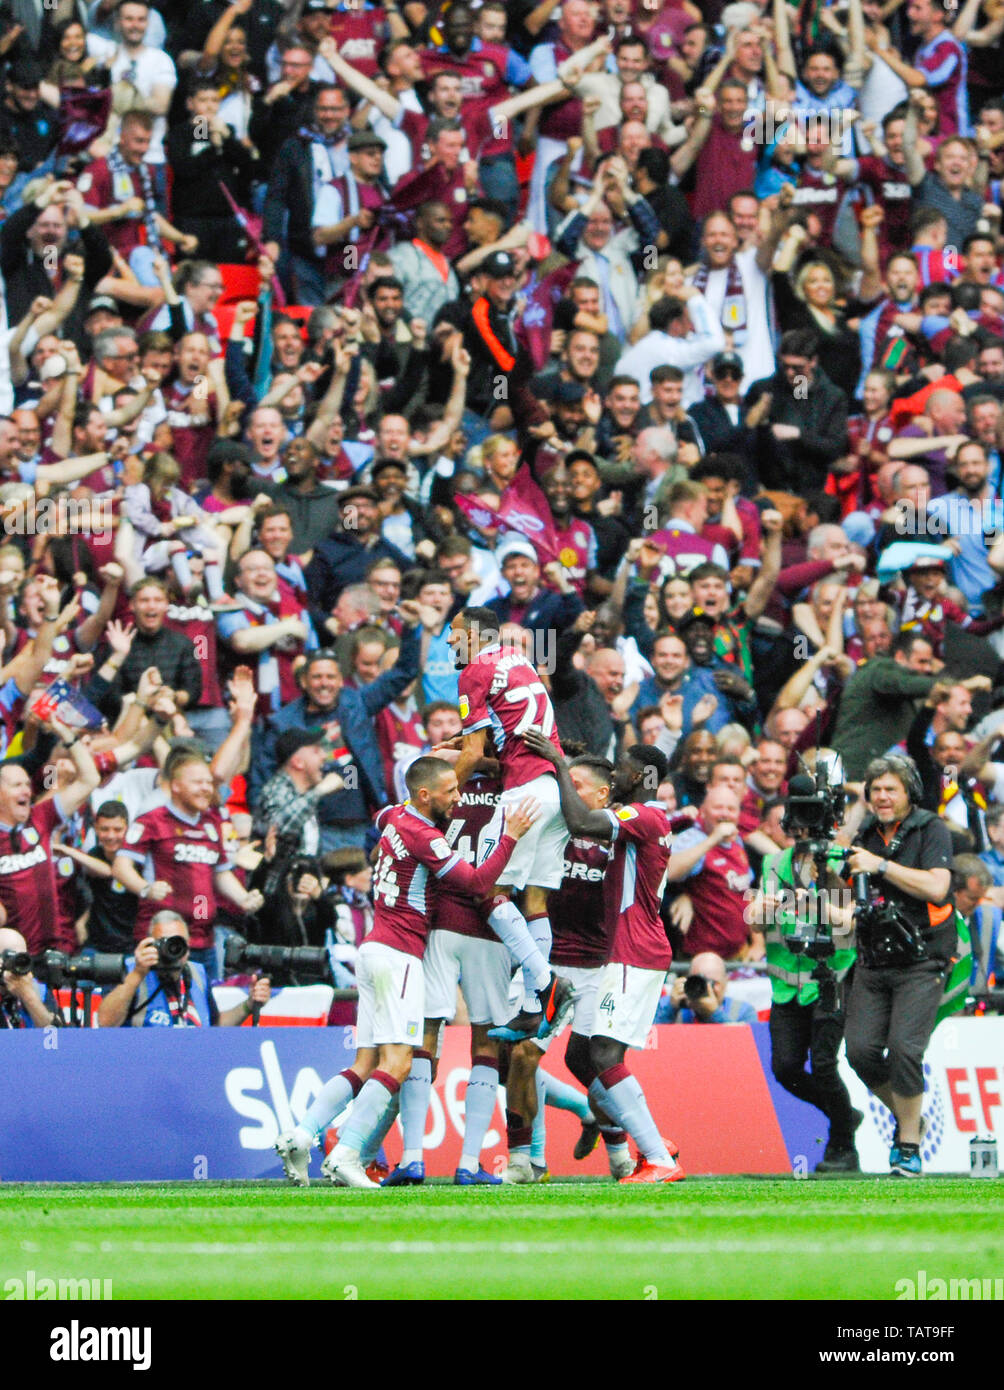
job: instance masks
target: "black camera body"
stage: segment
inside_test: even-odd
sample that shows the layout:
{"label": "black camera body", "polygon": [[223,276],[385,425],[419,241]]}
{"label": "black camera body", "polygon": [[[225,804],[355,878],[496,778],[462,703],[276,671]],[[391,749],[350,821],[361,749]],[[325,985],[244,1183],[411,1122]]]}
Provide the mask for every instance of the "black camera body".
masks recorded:
{"label": "black camera body", "polygon": [[859,873],[853,877],[854,900],[856,909],[857,948],[864,964],[873,969],[904,967],[930,959],[921,929],[909,919],[900,907],[880,894],[872,892],[869,874]]}
{"label": "black camera body", "polygon": [[158,967],[165,969],[170,969],[178,967],[185,957],[189,948],[189,943],[185,937],[178,934],[170,936],[157,938],[154,943],[158,953]]}
{"label": "black camera body", "polygon": [[712,987],[712,983],[708,978],[698,974],[684,977],[684,996],[687,1003],[692,1006],[704,999]]}

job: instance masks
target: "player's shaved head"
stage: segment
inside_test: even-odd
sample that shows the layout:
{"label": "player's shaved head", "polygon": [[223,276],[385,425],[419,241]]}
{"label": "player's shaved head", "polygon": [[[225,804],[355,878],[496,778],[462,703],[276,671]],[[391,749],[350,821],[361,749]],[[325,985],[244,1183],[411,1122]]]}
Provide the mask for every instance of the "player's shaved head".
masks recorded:
{"label": "player's shaved head", "polygon": [[498,633],[499,621],[497,613],[488,607],[478,606],[468,606],[461,610],[459,616],[465,628],[469,630],[475,626],[483,633]]}
{"label": "player's shaved head", "polygon": [[649,770],[657,779],[654,784],[655,787],[667,779],[669,775],[669,763],[665,755],[657,747],[639,744],[625,750],[625,758],[633,765],[644,773]]}
{"label": "player's shaved head", "polygon": [[422,756],[415,760],[405,771],[405,784],[410,795],[415,796],[420,789],[433,790],[438,786],[444,775],[453,773],[453,767],[443,759],[432,756]]}

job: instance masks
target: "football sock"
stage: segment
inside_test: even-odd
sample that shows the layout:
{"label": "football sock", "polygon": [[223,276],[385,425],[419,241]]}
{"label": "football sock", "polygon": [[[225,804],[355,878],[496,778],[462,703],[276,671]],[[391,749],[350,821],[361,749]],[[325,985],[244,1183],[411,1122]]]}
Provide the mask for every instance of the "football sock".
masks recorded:
{"label": "football sock", "polygon": [[[548,915],[540,914],[527,918],[527,924],[532,938],[545,961],[549,961],[550,952],[552,944],[552,931]],[[551,969],[549,964],[547,978],[542,980],[538,978],[534,980],[534,987],[537,992],[546,991],[551,981]],[[541,1000],[537,1001],[535,1006],[532,996],[528,996],[530,1007],[541,1008]]]}
{"label": "football sock", "polygon": [[170,564],[182,592],[187,594],[191,590],[193,583],[193,578],[186,550],[180,550],[170,555]]}
{"label": "football sock", "polygon": [[371,1136],[364,1144],[360,1154],[360,1161],[364,1168],[369,1166],[377,1157],[384,1140],[399,1113],[400,1105],[400,1093],[394,1096],[381,1121]]}
{"label": "football sock", "polygon": [[546,1167],[546,1127],[545,1110],[551,1078],[546,1076],[542,1069],[538,1066],[535,1076],[537,1099],[537,1111],[533,1122],[530,1152],[531,1163],[538,1167]]}
{"label": "football sock", "polygon": [[523,1116],[519,1113],[507,1109],[507,1141],[510,1155],[520,1152],[526,1153],[529,1157],[532,1141],[532,1125],[526,1124]]}
{"label": "football sock", "polygon": [[432,1059],[427,1051],[415,1049],[411,1069],[401,1088],[400,1107],[403,1141],[402,1166],[423,1161],[423,1143],[432,1083]]}
{"label": "football sock", "polygon": [[207,595],[212,602],[221,599],[224,593],[223,582],[223,570],[218,561],[209,561],[204,563],[204,579]]}
{"label": "football sock", "polygon": [[497,1059],[486,1055],[477,1055],[472,1058],[472,1065],[465,1097],[465,1124],[463,1140],[463,1150],[459,1166],[462,1170],[476,1172],[480,1165],[480,1156],[485,1136],[493,1115],[498,1095],[499,1068]]}
{"label": "football sock", "polygon": [[366,1141],[379,1126],[392,1099],[400,1089],[400,1084],[394,1077],[377,1069],[364,1085],[357,1098],[350,1116],[339,1136],[339,1149],[359,1154]]}
{"label": "football sock", "polygon": [[672,1161],[660,1134],[652,1118],[640,1084],[622,1063],[606,1070],[590,1085],[590,1093],[601,1107],[634,1138],[643,1157],[650,1162],[671,1167]]}
{"label": "football sock", "polygon": [[543,1078],[546,1103],[551,1106],[573,1112],[584,1122],[593,1122],[594,1118],[588,1097],[585,1093],[573,1086],[560,1080],[538,1068],[538,1099],[540,1095],[540,1078]]}
{"label": "football sock", "polygon": [[363,1083],[353,1070],[346,1069],[328,1081],[308,1108],[293,1133],[300,1144],[311,1144],[318,1134],[330,1124],[359,1092]]}
{"label": "football sock", "polygon": [[601,1136],[608,1151],[615,1151],[627,1147],[627,1136],[624,1130],[610,1125],[600,1125]]}
{"label": "football sock", "polygon": [[514,960],[524,970],[524,978],[530,982],[527,989],[533,1008],[538,1006],[530,990],[538,990],[546,988],[550,980],[551,972],[547,960],[534,939],[527,921],[508,898],[497,901],[488,918],[488,923],[495,935],[505,944]]}

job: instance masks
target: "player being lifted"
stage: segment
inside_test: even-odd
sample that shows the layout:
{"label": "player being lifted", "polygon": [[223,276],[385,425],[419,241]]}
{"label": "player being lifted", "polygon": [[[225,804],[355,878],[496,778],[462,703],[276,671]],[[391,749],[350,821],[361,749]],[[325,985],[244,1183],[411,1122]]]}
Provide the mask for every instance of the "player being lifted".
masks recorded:
{"label": "player being lifted", "polygon": [[425,1011],[423,966],[434,881],[448,880],[473,898],[484,898],[509,860],[517,843],[533,826],[540,811],[531,797],[507,808],[496,846],[478,869],[471,866],[443,837],[460,796],[454,769],[442,759],[424,755],[411,764],[406,774],[409,801],[383,810],[376,821],[382,831],[374,877],[374,926],[358,951],[356,973],[358,990],[357,1047],[378,1049],[378,1065],[359,1092],[337,1144],[323,1164],[324,1170],[337,1184],[354,1187],[375,1188],[360,1162],[360,1152],[377,1129],[411,1069],[413,1049],[421,1044]]}
{"label": "player being lifted", "polygon": [[[611,843],[612,849],[604,881],[604,918],[612,945],[596,989],[596,1007],[589,1047],[589,1062],[594,1073],[588,1092],[599,1108],[637,1141],[639,1164],[622,1182],[671,1182],[684,1178],[683,1169],[670,1153],[676,1149],[660,1136],[638,1081],[624,1063],[627,1047],[644,1047],[672,955],[659,912],[670,854],[671,825],[664,807],[657,800],[636,800],[647,787],[653,791],[668,776],[668,762],[658,749],[639,745],[625,750],[615,768],[611,791],[612,808],[591,810],[577,792],[571,773],[551,741],[529,729],[523,737],[529,750],[553,765],[560,789],[561,805],[571,834]],[[583,1081],[588,1073],[575,1072]]]}
{"label": "player being lifted", "polygon": [[[449,640],[459,672],[459,705],[463,728],[460,756],[455,766],[458,785],[463,786],[482,759],[497,755],[503,780],[495,835],[507,810],[529,794],[539,803],[541,814],[498,878],[489,924],[523,971],[526,992],[522,1009],[503,1029],[493,1030],[491,1035],[513,1041],[550,1032],[571,1005],[573,990],[569,982],[555,975],[548,966],[551,938],[547,904],[548,893],[561,884],[564,848],[568,838],[552,762],[529,749],[526,732],[536,728],[556,759],[562,756],[549,696],[535,668],[520,651],[500,646],[497,615],[488,608],[467,607],[453,618]],[[511,900],[513,890],[522,890],[522,914]]]}

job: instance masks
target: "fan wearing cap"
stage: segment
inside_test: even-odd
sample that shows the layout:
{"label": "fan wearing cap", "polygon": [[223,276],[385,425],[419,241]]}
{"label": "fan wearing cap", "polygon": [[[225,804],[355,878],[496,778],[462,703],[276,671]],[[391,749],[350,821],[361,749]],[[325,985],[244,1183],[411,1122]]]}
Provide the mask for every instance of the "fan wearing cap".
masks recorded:
{"label": "fan wearing cap", "polygon": [[986,630],[986,624],[973,623],[969,613],[951,598],[947,591],[947,560],[935,554],[930,556],[918,555],[902,575],[907,587],[901,598],[899,631],[919,632],[930,643],[937,657],[941,657],[947,622],[971,629]]}
{"label": "fan wearing cap", "polygon": [[324,770],[331,753],[324,746],[325,733],[323,729],[290,729],[279,735],[275,745],[277,771],[265,784],[257,801],[255,811],[256,832],[263,837],[275,827],[276,845],[262,889],[267,902],[282,882],[290,862],[298,856],[314,857],[319,853],[320,843],[319,803],[322,798],[340,790],[345,783],[338,772]]}
{"label": "fan wearing cap", "polygon": [[[372,131],[355,131],[348,138],[349,171],[334,178],[320,189],[315,198],[312,221],[314,246],[325,250],[325,274],[330,292],[358,271],[363,249],[373,249],[379,237],[376,227],[378,214],[388,200],[389,192],[383,180],[383,157],[387,144]],[[350,255],[350,246],[357,249]]]}
{"label": "fan wearing cap", "polygon": [[723,453],[745,453],[751,437],[743,422],[741,406],[744,369],[741,357],[733,351],[722,351],[713,355],[707,371],[714,393],[691,403],[686,412],[697,428],[702,454]]}
{"label": "fan wearing cap", "polygon": [[363,583],[374,561],[381,558],[393,561],[403,573],[412,566],[408,558],[382,536],[381,494],[373,488],[357,486],[339,493],[340,529],[318,545],[306,572],[307,585],[312,602],[325,613],[331,612],[342,590],[349,584]]}
{"label": "fan wearing cap", "polygon": [[[515,330],[518,267],[516,257],[508,251],[495,251],[482,262],[473,283],[480,281],[481,293],[462,309],[459,324],[471,363],[467,392],[467,408],[488,420],[493,429],[508,429],[514,423],[542,424],[547,418],[546,408],[529,393],[532,367],[528,354],[518,343]],[[504,377],[506,388],[504,393],[499,389]]]}
{"label": "fan wearing cap", "polygon": [[499,624],[516,623],[534,634],[535,651],[546,652],[551,634],[563,631],[572,624],[585,607],[562,566],[557,561],[547,566],[546,575],[559,587],[560,592],[540,586],[541,569],[538,555],[531,543],[520,537],[510,537],[498,547],[497,558],[509,590],[507,596],[490,599],[487,605],[497,616]]}

